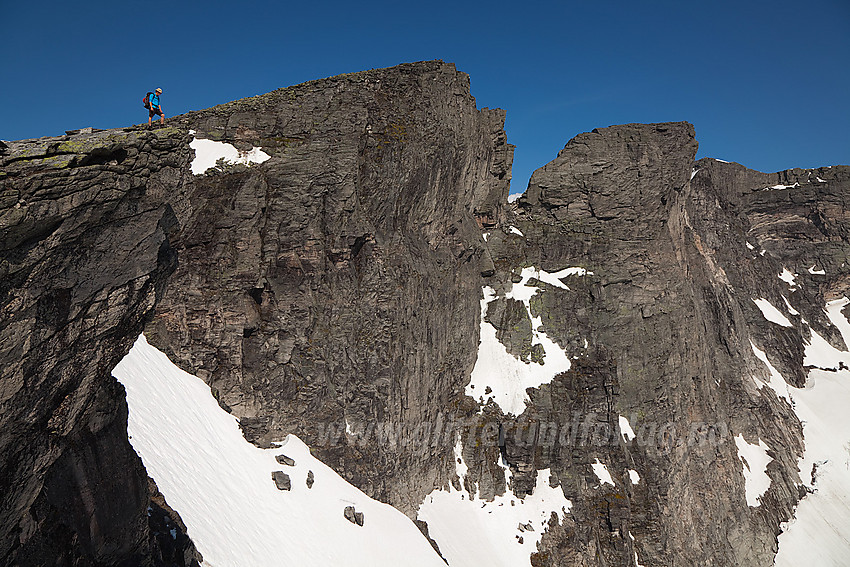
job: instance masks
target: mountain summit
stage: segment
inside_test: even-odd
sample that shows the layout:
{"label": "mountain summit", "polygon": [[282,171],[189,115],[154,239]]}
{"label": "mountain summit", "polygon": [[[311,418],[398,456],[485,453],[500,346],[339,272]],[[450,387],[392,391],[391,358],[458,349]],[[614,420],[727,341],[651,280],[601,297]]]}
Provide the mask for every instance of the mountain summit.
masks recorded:
{"label": "mountain summit", "polygon": [[533,176],[523,197],[507,203],[513,150],[504,133],[504,111],[476,108],[467,76],[441,61],[408,64],[314,81],[169,119],[165,128],[96,130],[0,144],[2,353],[0,372],[0,559],[10,565],[130,565],[391,564],[407,552],[408,563],[463,565],[761,565],[836,564],[850,552],[842,527],[850,522],[846,403],[850,398],[850,324],[847,319],[850,166],[766,173],[696,155],[695,129],[688,122],[613,126],[578,135]]}

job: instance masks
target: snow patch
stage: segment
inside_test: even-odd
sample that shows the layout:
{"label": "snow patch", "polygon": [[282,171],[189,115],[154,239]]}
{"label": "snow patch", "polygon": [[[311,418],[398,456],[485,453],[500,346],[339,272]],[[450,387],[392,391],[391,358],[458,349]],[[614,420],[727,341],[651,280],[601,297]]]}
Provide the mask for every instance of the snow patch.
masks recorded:
{"label": "snow patch", "polygon": [[191,164],[191,170],[194,175],[199,175],[216,166],[216,162],[220,159],[224,159],[227,164],[244,164],[261,163],[268,160],[271,156],[262,151],[262,147],[255,147],[248,151],[240,151],[231,144],[212,140],[193,138],[189,145],[195,152],[195,157]]}
{"label": "snow patch", "polygon": [[598,458],[597,458],[595,463],[592,463],[591,466],[600,483],[604,484],[606,483],[615,486],[615,484],[607,468],[607,466],[601,463]]}
{"label": "snow patch", "polygon": [[695,176],[700,170],[700,169],[693,168],[691,173],[690,176],[690,180],[692,180]]}
{"label": "snow patch", "polygon": [[460,481],[463,482],[468,471],[468,467],[465,462],[462,455],[462,443],[459,434],[454,448],[455,466],[456,474]]}
{"label": "snow patch", "polygon": [[821,177],[816,176],[816,180],[820,183],[827,183],[827,181],[820,178]]}
{"label": "snow patch", "polygon": [[514,193],[509,195],[507,199],[509,203],[512,203],[522,196],[525,193]]}
{"label": "snow patch", "polygon": [[[520,360],[513,356],[496,337],[496,329],[485,320],[489,303],[497,298],[495,289],[488,286],[482,287],[483,296],[480,315],[480,342],[477,360],[465,393],[483,403],[490,398],[506,413],[520,415],[525,409],[525,404],[528,399],[526,389],[550,382],[557,374],[569,370],[571,363],[565,351],[549,338],[542,329],[542,318],[532,316],[529,300],[539,291],[539,287],[526,285],[532,278],[563,290],[570,290],[560,279],[570,276],[594,274],[584,268],[570,267],[552,273],[532,267],[522,269],[520,282],[513,284],[511,290],[506,293],[505,297],[523,302],[532,326],[532,343],[541,345],[544,351],[543,364]],[[492,392],[485,393],[488,386]]]}
{"label": "snow patch", "polygon": [[850,353],[837,349],[828,342],[823,337],[810,327],[811,338],[809,342],[805,344],[803,365],[825,370],[837,370],[843,367],[845,368],[850,367]]}
{"label": "snow patch", "polygon": [[[513,284],[512,290],[506,296],[523,302],[532,324],[532,343],[542,345],[545,355],[543,364],[522,361],[513,356],[497,338],[495,327],[485,321],[489,302],[496,299],[496,291],[488,286],[482,287],[483,297],[481,301],[480,338],[478,357],[465,392],[482,403],[491,397],[505,413],[520,415],[525,409],[525,404],[528,399],[526,389],[550,382],[557,374],[569,370],[571,363],[567,354],[542,331],[542,317],[532,317],[530,309],[530,299],[540,288],[525,285],[531,277],[531,273],[540,273],[532,268],[525,268],[523,272],[523,279],[518,283]],[[567,290],[565,285],[555,278],[560,288]],[[488,387],[492,390],[489,394],[484,394]]]}
{"label": "snow patch", "polygon": [[627,418],[623,416],[619,416],[619,426],[621,434],[625,442],[628,442],[632,439],[637,438]]}
{"label": "snow patch", "polygon": [[729,163],[731,162],[727,161],[721,159],[715,158],[711,158],[715,161],[723,163]]}
{"label": "snow patch", "polygon": [[798,275],[790,272],[787,268],[783,267],[783,271],[778,277],[789,285],[789,287],[793,288],[797,286],[795,279]]}
{"label": "snow patch", "polygon": [[769,321],[782,326],[789,327],[793,326],[791,322],[777,309],[768,301],[766,299],[761,298],[752,300],[759,308],[765,318]]}
{"label": "snow patch", "polygon": [[773,459],[767,455],[768,446],[759,438],[758,444],[749,444],[740,433],[735,438],[738,454],[742,462],[745,481],[746,498],[748,506],[755,507],[760,505],[759,499],[767,490],[771,484],[771,480],[766,471],[766,467]]}
{"label": "snow patch", "polygon": [[749,250],[753,250],[756,248],[753,245],[748,242],[745,242],[746,245]]}
{"label": "snow patch", "polygon": [[[550,487],[550,470],[546,469],[537,472],[537,481],[532,494],[519,498],[508,492],[489,501],[479,499],[477,492],[471,496],[465,490],[458,491],[449,485],[448,490],[438,489],[426,497],[418,511],[418,519],[428,522],[429,534],[436,542],[451,567],[477,567],[481,565],[496,567],[531,566],[530,555],[534,553],[553,513],[563,522],[573,503],[565,497],[561,487]],[[506,484],[510,484],[511,472],[505,465],[500,463],[505,472]]]}
{"label": "snow patch", "polygon": [[[329,564],[390,567],[400,565],[446,567],[413,523],[397,509],[371,499],[310,454],[309,446],[291,434],[276,449],[260,449],[244,440],[237,419],[220,408],[204,381],[177,368],[141,335],[127,356],[114,368],[113,375],[125,386],[129,408],[128,431],[133,446],[170,505],[179,512],[207,566],[248,565],[255,567],[275,567],[281,565],[324,566]],[[291,491],[278,491],[270,473],[283,469],[293,481]],[[352,505],[365,516],[364,526],[358,526],[343,518],[344,507]],[[293,467],[279,465],[274,458],[282,453],[296,460]],[[313,488],[306,486],[307,471],[314,472]]]}
{"label": "snow patch", "polygon": [[817,270],[815,269],[816,265],[812,265],[809,269],[808,267],[808,272],[813,275],[825,275],[826,273],[823,269]]}
{"label": "snow patch", "polygon": [[791,315],[799,315],[800,313],[795,309],[793,307],[784,295],[781,296],[785,304],[788,311]]}
{"label": "snow patch", "polygon": [[510,233],[520,235],[518,236],[524,237],[524,234],[517,228],[511,225],[509,228],[510,232]]}
{"label": "snow patch", "polygon": [[484,241],[487,242],[488,239],[490,235],[490,232],[484,232],[482,235]]}
{"label": "snow patch", "polygon": [[637,485],[640,481],[640,477],[637,471],[633,469],[628,469],[630,480],[633,485]]}
{"label": "snow patch", "polygon": [[788,185],[780,184],[768,187],[763,188],[763,190],[778,190],[796,188],[800,187],[800,183],[796,182],[792,185]]}

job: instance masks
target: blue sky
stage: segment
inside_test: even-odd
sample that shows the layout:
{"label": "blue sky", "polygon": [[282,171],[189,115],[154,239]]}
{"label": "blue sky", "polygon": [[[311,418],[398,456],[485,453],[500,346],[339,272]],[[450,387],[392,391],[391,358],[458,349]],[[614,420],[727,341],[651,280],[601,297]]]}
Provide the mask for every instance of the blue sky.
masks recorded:
{"label": "blue sky", "polygon": [[0,140],[63,134],[63,130],[91,126],[108,129],[147,120],[141,100],[145,92],[161,85],[163,108],[169,116],[331,75],[419,60],[444,59],[469,74],[478,105],[507,109],[507,137],[516,147],[512,192],[523,191],[532,171],[551,160],[570,138],[581,132],[618,123],[687,120],[695,124],[701,156],[719,157],[765,171],[850,163],[850,4],[849,0],[689,1],[465,2],[461,0],[422,2],[312,2],[207,1],[42,3],[0,0],[0,35],[3,47]]}

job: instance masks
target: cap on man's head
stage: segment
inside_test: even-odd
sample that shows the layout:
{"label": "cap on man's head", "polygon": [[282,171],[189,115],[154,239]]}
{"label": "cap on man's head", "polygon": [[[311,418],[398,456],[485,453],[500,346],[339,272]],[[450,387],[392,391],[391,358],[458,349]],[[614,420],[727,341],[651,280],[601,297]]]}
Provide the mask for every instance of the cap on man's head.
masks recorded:
{"label": "cap on man's head", "polygon": [[161,88],[157,88],[156,91],[156,93],[162,93],[162,89]]}

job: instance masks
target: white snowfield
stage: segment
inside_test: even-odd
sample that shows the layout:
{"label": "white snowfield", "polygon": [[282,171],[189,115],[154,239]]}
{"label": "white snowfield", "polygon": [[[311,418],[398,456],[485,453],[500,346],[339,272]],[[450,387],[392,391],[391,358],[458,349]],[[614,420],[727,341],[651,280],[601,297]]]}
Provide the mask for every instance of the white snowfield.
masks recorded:
{"label": "white snowfield", "polygon": [[[520,282],[514,284],[505,297],[523,302],[532,325],[532,344],[541,344],[545,353],[543,364],[522,361],[513,356],[497,338],[495,327],[485,321],[489,303],[497,298],[495,290],[487,285],[482,290],[480,332],[480,341],[477,361],[471,375],[470,382],[465,393],[484,404],[490,397],[506,413],[518,416],[524,411],[528,396],[525,389],[550,382],[557,374],[569,370],[571,363],[567,353],[546,335],[542,328],[542,318],[533,316],[530,309],[530,300],[541,288],[526,285],[533,278],[565,291],[570,289],[560,279],[569,276],[584,276],[592,273],[583,268],[571,267],[552,273],[532,267],[522,269]],[[485,394],[488,387],[492,390]]]}
{"label": "white snowfield", "polygon": [[[805,452],[798,464],[801,481],[811,493],[806,495],[797,506],[793,519],[782,526],[784,532],[779,535],[779,548],[775,561],[775,567],[824,566],[846,566],[850,555],[850,410],[850,371],[844,369],[836,371],[822,369],[838,369],[840,361],[847,364],[850,359],[850,352],[841,351],[828,344],[824,339],[813,333],[813,341],[806,346],[804,364],[817,367],[810,371],[804,389],[788,387],[794,410],[803,425]],[[846,297],[826,304],[827,316],[840,332],[846,344],[850,345],[850,324],[840,311],[850,302]]]}
{"label": "white snowfield", "polygon": [[[191,164],[191,170],[194,175],[199,175],[216,166],[216,162],[223,158],[228,164],[244,164],[261,163],[268,160],[271,156],[262,151],[262,147],[255,147],[248,151],[241,151],[228,143],[205,139],[193,138],[189,145],[195,152],[195,157]],[[194,135],[194,130],[189,132]]]}
{"label": "white snowfield", "polygon": [[[450,567],[531,567],[531,553],[537,552],[537,545],[553,514],[561,523],[572,506],[560,487],[550,487],[550,469],[537,471],[537,481],[533,493],[520,499],[509,491],[491,501],[479,499],[477,487],[473,496],[464,490],[457,491],[450,485],[447,490],[436,489],[425,498],[418,511],[418,519],[428,522],[430,537],[435,540]],[[460,460],[457,470],[462,481],[467,468],[461,457],[461,446],[459,441],[454,453]],[[511,474],[509,468],[500,463],[505,472],[506,483],[510,483]]]}
{"label": "white snowfield", "polygon": [[[408,565],[446,567],[413,523],[398,510],[369,498],[311,455],[308,447],[298,438],[290,434],[278,449],[260,449],[244,440],[236,419],[218,406],[205,382],[175,367],[166,356],[141,337],[112,373],[126,387],[129,410],[128,430],[132,444],[169,504],[180,514],[207,567],[278,567],[282,565],[315,566],[339,565],[368,567]],[[282,470],[291,477],[291,491],[278,491],[270,473]],[[343,517],[347,505],[364,514],[364,526],[358,526]],[[278,464],[274,457],[283,453],[295,460],[295,467]],[[308,471],[312,471],[315,479],[312,488],[306,486]]]}

